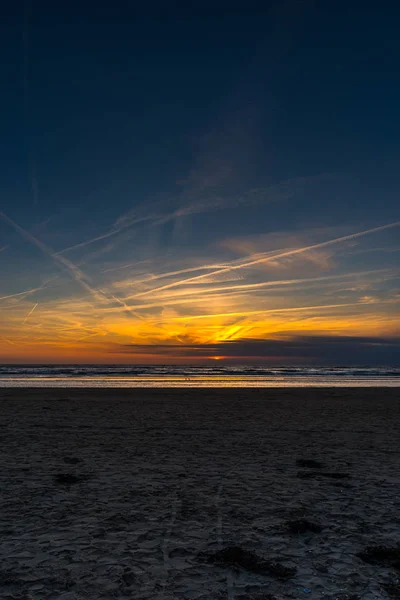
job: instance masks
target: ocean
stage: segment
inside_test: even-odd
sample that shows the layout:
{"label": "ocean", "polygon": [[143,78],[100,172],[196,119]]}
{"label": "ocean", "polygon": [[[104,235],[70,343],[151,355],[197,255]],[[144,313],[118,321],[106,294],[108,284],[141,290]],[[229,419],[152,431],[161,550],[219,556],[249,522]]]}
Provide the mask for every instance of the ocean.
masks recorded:
{"label": "ocean", "polygon": [[266,366],[236,366],[228,365],[196,366],[84,365],[0,365],[0,387],[31,387],[104,388],[219,387],[362,387],[398,387],[400,383],[400,367],[372,367],[368,366],[348,367],[335,366],[329,367],[301,366],[270,367]]}

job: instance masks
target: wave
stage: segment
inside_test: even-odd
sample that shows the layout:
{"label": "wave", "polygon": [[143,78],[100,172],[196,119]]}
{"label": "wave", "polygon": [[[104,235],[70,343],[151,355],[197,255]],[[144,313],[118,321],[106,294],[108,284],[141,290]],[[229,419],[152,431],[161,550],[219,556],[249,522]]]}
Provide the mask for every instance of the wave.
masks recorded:
{"label": "wave", "polygon": [[58,378],[104,378],[167,377],[225,377],[252,378],[257,377],[277,379],[306,378],[394,378],[400,377],[400,367],[389,366],[373,367],[364,365],[355,367],[341,366],[324,367],[308,366],[285,366],[279,367],[246,365],[242,366],[225,365],[221,366],[197,366],[187,365],[181,366],[131,365],[0,365],[0,378],[33,378],[37,379]]}

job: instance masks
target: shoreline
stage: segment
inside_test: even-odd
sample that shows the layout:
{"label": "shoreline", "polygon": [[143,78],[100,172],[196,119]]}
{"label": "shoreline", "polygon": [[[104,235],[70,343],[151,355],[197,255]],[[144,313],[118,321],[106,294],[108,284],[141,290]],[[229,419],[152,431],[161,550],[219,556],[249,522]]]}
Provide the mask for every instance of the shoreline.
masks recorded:
{"label": "shoreline", "polygon": [[400,378],[377,378],[367,377],[363,379],[359,378],[347,378],[343,377],[337,378],[276,378],[228,377],[162,377],[158,378],[149,376],[132,378],[124,377],[118,378],[108,376],[104,378],[88,377],[71,377],[65,378],[59,377],[25,378],[0,378],[0,389],[28,389],[32,388],[47,389],[73,389],[82,388],[90,390],[97,389],[194,389],[221,389],[225,388],[232,389],[305,389],[320,388],[324,389],[337,388],[400,388]]}

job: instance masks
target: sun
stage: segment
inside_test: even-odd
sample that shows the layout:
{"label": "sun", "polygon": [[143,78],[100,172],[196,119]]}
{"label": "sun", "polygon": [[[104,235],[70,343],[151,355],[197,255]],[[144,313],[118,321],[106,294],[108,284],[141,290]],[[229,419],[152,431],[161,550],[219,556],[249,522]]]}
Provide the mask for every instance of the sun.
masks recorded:
{"label": "sun", "polygon": [[219,361],[217,360],[221,360],[225,358],[222,356],[213,356],[209,358],[211,358],[211,359]]}

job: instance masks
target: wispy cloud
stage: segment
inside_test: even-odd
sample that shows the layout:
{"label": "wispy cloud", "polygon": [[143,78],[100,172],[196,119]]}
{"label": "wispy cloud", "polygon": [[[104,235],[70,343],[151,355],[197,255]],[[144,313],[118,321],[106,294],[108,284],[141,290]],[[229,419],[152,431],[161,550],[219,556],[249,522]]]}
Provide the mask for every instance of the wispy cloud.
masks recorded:
{"label": "wispy cloud", "polygon": [[[180,317],[176,317],[175,320],[184,321],[191,321],[201,319],[209,319],[225,317],[240,317],[244,316],[265,314],[266,315],[277,313],[297,313],[305,311],[310,312],[353,307],[351,308],[359,307],[365,304],[370,304],[369,299],[358,302],[320,305],[302,306],[298,306],[286,308],[269,308],[258,310],[241,311],[229,313],[208,314]],[[393,303],[392,299],[379,302],[384,304]]]}
{"label": "wispy cloud", "polygon": [[212,186],[219,180],[219,176],[199,175],[195,177],[193,173],[183,184],[187,188],[178,201],[180,206],[169,210],[160,202],[151,203],[151,211],[147,212],[147,205],[128,211],[117,218],[109,231],[65,248],[54,254],[61,255],[107,239],[115,236],[128,229],[138,225],[147,225],[151,227],[160,226],[184,217],[239,207],[261,204],[264,206],[269,203],[281,202],[290,199],[303,190],[311,183],[331,181],[334,176],[330,174],[293,178],[267,187],[254,188],[240,194],[215,193]]}
{"label": "wispy cloud", "polygon": [[317,249],[324,248],[331,245],[337,244],[370,234],[400,226],[400,221],[398,221],[377,227],[359,232],[357,232],[323,242],[271,254],[263,255],[261,257],[251,258],[239,264],[234,264],[215,270],[208,274],[199,275],[194,277],[185,279],[156,288],[138,293],[130,298],[141,297],[192,282],[198,281],[212,275],[218,275],[229,271],[251,267],[255,265],[307,252]]}
{"label": "wispy cloud", "polygon": [[[109,268],[99,269],[97,263],[89,264],[90,255],[82,255],[78,266],[3,213],[0,218],[30,244],[35,247],[68,277],[59,277],[59,285],[49,293],[40,285],[0,297],[7,315],[0,328],[3,345],[0,349],[2,360],[10,356],[10,343],[15,345],[15,353],[26,358],[40,350],[42,356],[57,356],[59,360],[111,360],[110,348],[136,346],[133,356],[151,361],[162,346],[180,348],[165,354],[167,360],[184,360],[185,356],[200,360],[206,356],[194,348],[215,346],[217,354],[224,355],[222,344],[251,340],[267,340],[290,331],[292,336],[313,335],[317,333],[382,336],[396,330],[399,312],[398,280],[400,272],[393,263],[380,264],[375,261],[345,261],[334,249],[345,247],[351,251],[350,244],[370,235],[387,232],[399,226],[400,221],[336,236],[337,229],[304,231],[292,236],[277,232],[265,241],[261,238],[242,246],[222,245],[220,239],[205,247],[203,253],[181,251],[178,245],[171,253],[148,256],[139,245],[142,239],[124,238],[130,245],[123,257],[138,256],[144,260],[117,262],[117,254],[110,256]],[[90,270],[88,274],[80,267],[86,262]],[[147,352],[147,346],[155,349],[153,354]]]}
{"label": "wispy cloud", "polygon": [[[220,286],[220,287],[214,285],[206,287],[197,288],[190,286],[181,291],[172,291],[165,288],[152,295],[152,298],[149,303],[139,304],[134,305],[137,310],[144,308],[163,305],[165,301],[178,304],[183,300],[185,296],[189,296],[192,301],[196,301],[196,296],[206,297],[209,295],[221,294],[241,291],[246,292],[256,291],[267,288],[274,288],[294,286],[299,289],[309,284],[322,283],[331,281],[352,279],[353,280],[366,276],[371,275],[385,274],[389,277],[398,277],[397,272],[394,272],[389,269],[379,269],[377,270],[367,271],[316,277],[312,278],[299,278],[284,280],[280,279],[272,281],[263,281],[254,283],[250,283]],[[126,297],[126,301],[136,298],[136,295]],[[368,289],[368,285],[364,285],[361,289]],[[154,298],[158,298],[157,302],[154,302]]]}

